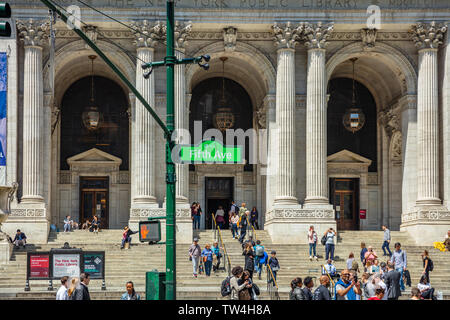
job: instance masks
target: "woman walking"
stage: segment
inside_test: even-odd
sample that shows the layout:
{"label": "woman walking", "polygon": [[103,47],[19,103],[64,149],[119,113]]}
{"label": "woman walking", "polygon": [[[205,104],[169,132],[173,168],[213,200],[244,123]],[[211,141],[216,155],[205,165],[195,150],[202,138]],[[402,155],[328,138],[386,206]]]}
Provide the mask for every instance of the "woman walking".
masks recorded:
{"label": "woman walking", "polygon": [[256,208],[257,207],[253,207],[251,212],[250,215],[250,222],[253,227],[258,230],[259,229],[258,222],[258,212]]}
{"label": "woman walking", "polygon": [[69,288],[67,293],[68,293],[69,300],[74,300],[74,294],[75,290],[79,287],[80,281],[79,283],[79,278],[75,277],[70,280],[70,288]]}
{"label": "woman walking", "polygon": [[238,224],[237,226],[239,219],[239,215],[235,212],[231,212],[230,223],[231,223],[233,239],[239,238],[238,237]]}
{"label": "woman walking", "polygon": [[208,244],[206,244],[205,249],[202,251],[201,255],[204,263],[206,276],[210,276],[212,266],[213,258],[213,251],[211,250],[211,246]]}
{"label": "woman walking", "polygon": [[243,290],[249,283],[250,282],[246,281],[240,285],[239,286],[238,281],[242,276],[244,270],[239,266],[237,266],[232,269],[232,273],[233,277],[230,280],[231,293],[230,296],[231,300],[239,300],[239,292]]}
{"label": "woman walking", "polygon": [[432,271],[431,268],[432,263],[427,250],[424,250],[423,254],[422,252],[423,270],[422,275],[425,276],[427,283],[430,283],[429,272]]}
{"label": "woman walking", "polygon": [[306,300],[304,293],[302,289],[302,279],[299,277],[292,280],[291,285],[291,290],[289,295],[289,299],[292,300]]}
{"label": "woman walking", "polygon": [[252,246],[250,242],[247,242],[244,249],[243,254],[245,257],[245,270],[249,271],[250,275],[251,280],[252,279],[254,270],[254,262],[255,254]]}

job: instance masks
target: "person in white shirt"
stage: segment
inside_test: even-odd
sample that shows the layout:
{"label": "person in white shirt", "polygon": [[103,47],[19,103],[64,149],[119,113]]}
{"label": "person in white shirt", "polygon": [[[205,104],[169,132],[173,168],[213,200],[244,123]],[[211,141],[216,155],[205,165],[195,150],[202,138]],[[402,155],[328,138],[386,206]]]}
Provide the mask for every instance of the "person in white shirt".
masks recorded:
{"label": "person in white shirt", "polygon": [[336,272],[336,267],[332,264],[332,260],[330,259],[328,259],[327,264],[324,265],[322,269],[322,275],[326,275],[329,274],[331,278],[336,279],[334,278],[339,278],[339,276]]}
{"label": "person in white shirt", "polygon": [[68,278],[69,277],[65,276],[61,278],[61,286],[57,292],[56,296],[56,300],[69,300],[68,293]]}

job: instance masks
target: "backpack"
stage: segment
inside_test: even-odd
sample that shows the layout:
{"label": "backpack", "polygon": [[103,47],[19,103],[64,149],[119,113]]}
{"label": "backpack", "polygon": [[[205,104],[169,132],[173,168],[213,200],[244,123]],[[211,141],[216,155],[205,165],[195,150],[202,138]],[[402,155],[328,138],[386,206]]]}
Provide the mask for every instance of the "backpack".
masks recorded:
{"label": "backpack", "polygon": [[428,267],[429,271],[433,271],[434,267],[434,266],[433,262],[430,258],[428,262]]}
{"label": "backpack", "polygon": [[227,277],[222,281],[221,288],[221,294],[223,297],[227,296],[231,294],[231,288],[230,281],[231,277]]}
{"label": "backpack", "polygon": [[324,245],[326,244],[327,238],[325,235],[321,238],[321,244]]}
{"label": "backpack", "polygon": [[262,246],[258,245],[257,247],[256,245],[256,251],[255,249],[256,256],[261,257],[265,256],[264,255],[264,248]]}

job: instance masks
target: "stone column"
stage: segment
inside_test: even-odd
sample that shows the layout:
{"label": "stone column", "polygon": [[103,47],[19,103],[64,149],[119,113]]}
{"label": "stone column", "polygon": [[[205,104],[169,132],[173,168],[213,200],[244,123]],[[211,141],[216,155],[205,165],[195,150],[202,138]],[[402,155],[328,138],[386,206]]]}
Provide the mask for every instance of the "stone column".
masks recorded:
{"label": "stone column", "polygon": [[[132,141],[131,156],[132,160],[131,169],[131,181],[132,187],[131,204],[130,227],[136,229],[138,221],[149,216],[149,209],[158,208],[158,204],[155,195],[155,122],[151,115],[137,98],[135,102],[135,107],[132,111]],[[151,107],[155,109],[155,87],[154,70],[147,80],[142,76],[149,70],[143,70],[141,66],[143,62],[149,62],[154,60],[154,51],[159,39],[161,39],[163,34],[163,25],[158,22],[152,23],[145,20],[136,22],[132,26],[141,32],[135,32],[135,43],[137,47],[136,76],[136,88],[149,103]]]}
{"label": "stone column", "polygon": [[308,49],[307,88],[306,123],[306,190],[305,207],[320,205],[324,205],[329,206],[328,193],[327,154],[327,80],[325,62],[325,47],[327,43],[326,40],[333,29],[332,25],[323,25],[320,22],[316,25],[309,25],[305,26],[305,44]]}
{"label": "stone column", "polygon": [[411,31],[413,40],[419,52],[418,76],[417,112],[417,198],[415,207],[402,215],[402,224],[400,229],[408,231],[413,237],[417,244],[428,244],[434,241],[442,241],[442,237],[450,227],[450,211],[442,205],[439,190],[440,177],[439,158],[439,114],[438,91],[438,50],[447,28],[434,22],[428,24],[419,22],[412,27]]}
{"label": "stone column", "polygon": [[24,58],[23,127],[23,151],[22,155],[23,167],[23,173],[22,196],[20,204],[13,209],[7,223],[6,232],[13,234],[14,229],[19,228],[25,232],[29,238],[33,239],[33,243],[46,243],[48,238],[49,226],[47,205],[44,190],[44,143],[46,139],[44,129],[45,125],[44,112],[43,64],[42,57],[43,48],[47,43],[49,32],[49,24],[44,21],[35,21],[31,19],[27,21],[18,21],[17,26],[20,39],[24,44],[25,51]]}
{"label": "stone column", "polygon": [[296,194],[295,155],[295,111],[296,107],[295,102],[295,46],[300,38],[303,27],[299,26],[295,29],[289,22],[282,25],[276,24],[272,27],[274,34],[275,45],[278,47],[277,53],[278,57],[277,62],[276,104],[276,121],[278,129],[278,163],[277,182],[278,186],[274,201],[274,205],[298,205]]}

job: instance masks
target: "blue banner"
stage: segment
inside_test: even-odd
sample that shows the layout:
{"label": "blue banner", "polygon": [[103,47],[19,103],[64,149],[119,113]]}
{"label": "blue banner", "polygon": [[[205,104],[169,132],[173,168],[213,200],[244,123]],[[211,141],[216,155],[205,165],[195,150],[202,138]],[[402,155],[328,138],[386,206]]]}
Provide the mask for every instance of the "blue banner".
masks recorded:
{"label": "blue banner", "polygon": [[0,53],[0,166],[6,166],[6,153],[5,155],[6,150],[7,130],[7,77],[7,57],[6,53]]}

